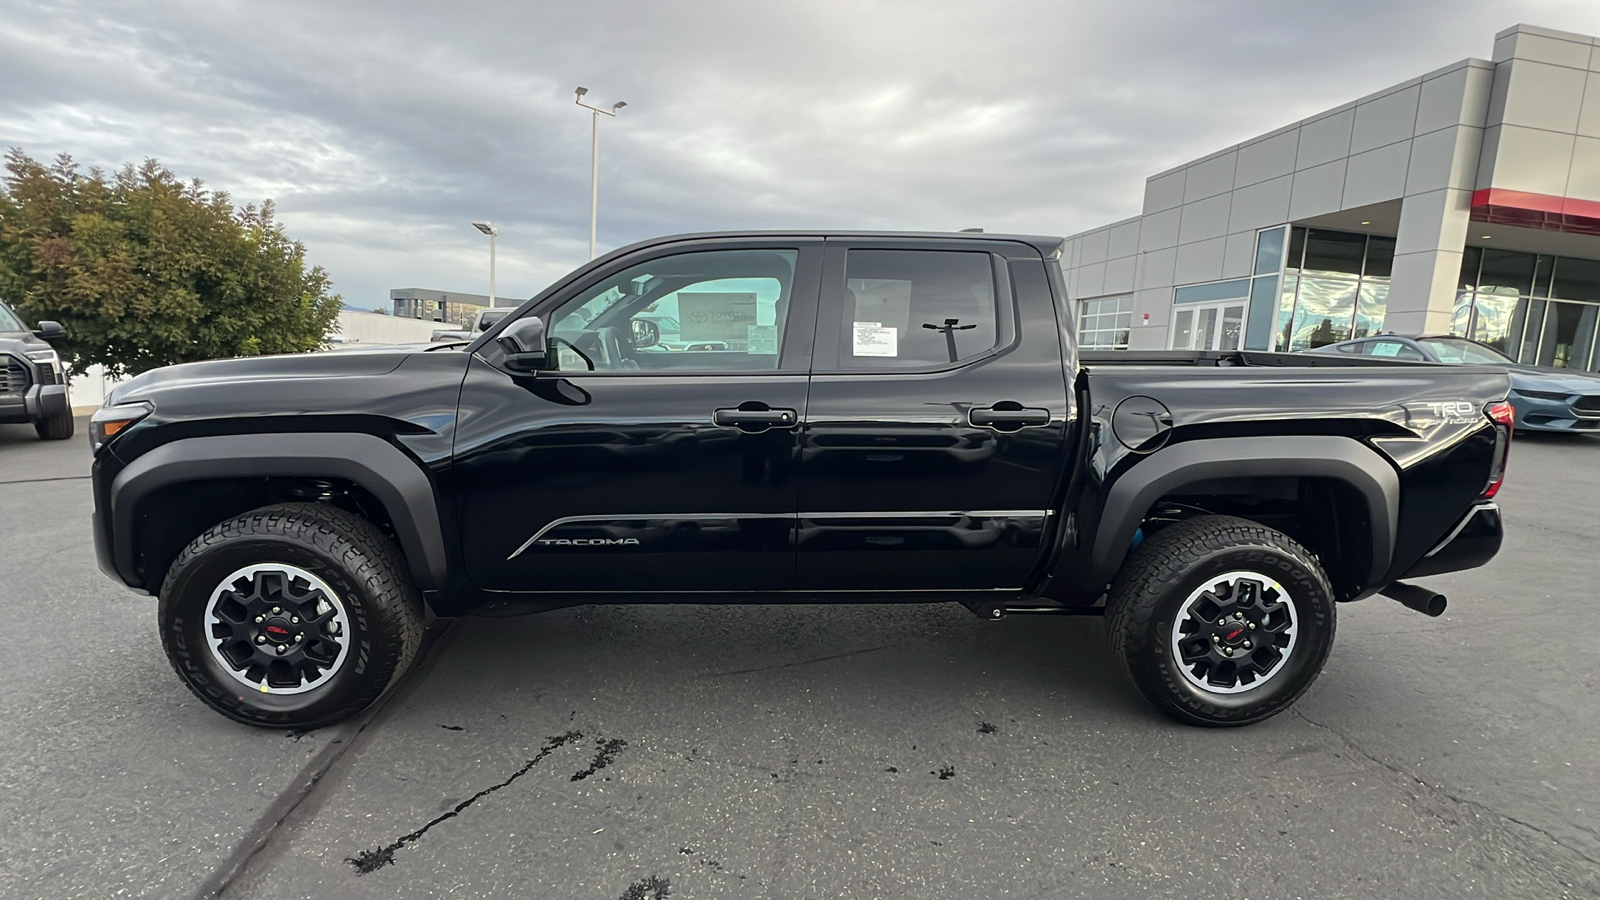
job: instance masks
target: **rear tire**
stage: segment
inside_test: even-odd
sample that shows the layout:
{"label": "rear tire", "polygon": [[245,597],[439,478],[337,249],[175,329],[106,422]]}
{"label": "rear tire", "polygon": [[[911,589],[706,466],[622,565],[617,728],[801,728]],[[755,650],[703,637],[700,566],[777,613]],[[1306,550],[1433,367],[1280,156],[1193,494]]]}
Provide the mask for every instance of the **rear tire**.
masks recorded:
{"label": "rear tire", "polygon": [[1325,664],[1335,633],[1334,598],[1328,578],[1312,554],[1286,535],[1248,520],[1223,516],[1204,516],[1179,522],[1156,533],[1132,554],[1114,582],[1107,604],[1108,636],[1112,648],[1142,694],[1163,713],[1188,725],[1235,726],[1256,723],[1285,710],[1309,688]]}
{"label": "rear tire", "polygon": [[59,416],[35,420],[34,425],[37,435],[44,440],[62,440],[69,439],[75,434],[75,420],[70,408]]}
{"label": "rear tire", "polygon": [[332,724],[361,712],[379,698],[411,664],[420,646],[424,614],[421,599],[394,544],[367,519],[321,504],[293,503],[261,508],[210,528],[188,545],[171,565],[160,593],[159,616],[163,646],[175,671],[196,696],[215,710],[239,722],[264,727],[313,728]]}

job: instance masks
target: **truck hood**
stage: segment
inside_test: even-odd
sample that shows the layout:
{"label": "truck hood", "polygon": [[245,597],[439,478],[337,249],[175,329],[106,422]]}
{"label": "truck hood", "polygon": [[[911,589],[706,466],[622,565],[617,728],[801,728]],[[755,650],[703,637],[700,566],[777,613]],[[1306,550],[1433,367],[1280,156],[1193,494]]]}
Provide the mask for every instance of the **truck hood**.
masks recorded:
{"label": "truck hood", "polygon": [[397,347],[239,358],[182,364],[154,369],[133,378],[114,389],[107,399],[107,405],[154,399],[170,392],[210,387],[226,390],[267,382],[287,386],[301,380],[337,379],[382,376],[394,371],[405,360],[430,345],[421,348]]}

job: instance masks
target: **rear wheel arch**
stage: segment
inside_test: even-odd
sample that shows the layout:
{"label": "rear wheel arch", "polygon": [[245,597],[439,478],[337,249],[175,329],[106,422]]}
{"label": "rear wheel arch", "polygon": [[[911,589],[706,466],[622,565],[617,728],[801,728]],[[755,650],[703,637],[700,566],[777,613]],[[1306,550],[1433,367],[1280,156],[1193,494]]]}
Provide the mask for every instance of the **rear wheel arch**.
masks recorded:
{"label": "rear wheel arch", "polygon": [[1135,536],[1165,500],[1188,497],[1211,497],[1221,502],[1206,504],[1203,511],[1254,518],[1241,503],[1248,493],[1217,494],[1215,486],[1224,482],[1254,481],[1263,485],[1297,485],[1297,490],[1323,490],[1326,510],[1363,513],[1353,522],[1337,524],[1335,539],[1305,541],[1322,555],[1339,545],[1362,542],[1356,550],[1339,554],[1361,570],[1347,572],[1341,565],[1332,575],[1344,600],[1381,581],[1391,565],[1398,524],[1400,477],[1391,463],[1355,439],[1332,436],[1286,436],[1200,440],[1171,445],[1140,461],[1109,486],[1091,551],[1092,583],[1109,584],[1130,554]]}
{"label": "rear wheel arch", "polygon": [[303,434],[235,435],[183,439],[162,445],[135,459],[114,478],[109,494],[113,561],[124,580],[152,591],[159,587],[171,562],[186,543],[211,526],[247,511],[275,503],[312,500],[331,503],[363,516],[390,535],[401,550],[414,583],[424,591],[443,589],[447,581],[448,566],[439,507],[431,482],[422,465],[382,438],[367,434],[313,433]]}

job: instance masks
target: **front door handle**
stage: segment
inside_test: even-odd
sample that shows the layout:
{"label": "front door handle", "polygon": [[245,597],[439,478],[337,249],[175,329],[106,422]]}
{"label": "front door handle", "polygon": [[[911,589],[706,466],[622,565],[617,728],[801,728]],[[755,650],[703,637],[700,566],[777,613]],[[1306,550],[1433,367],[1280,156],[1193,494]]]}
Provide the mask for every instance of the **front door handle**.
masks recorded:
{"label": "front door handle", "polygon": [[735,427],[747,433],[760,433],[773,428],[792,429],[798,424],[798,415],[794,409],[771,408],[761,402],[746,402],[735,408],[720,408],[713,411],[713,423],[719,426]]}
{"label": "front door handle", "polygon": [[968,413],[969,424],[978,427],[985,427],[1000,431],[1015,431],[1024,427],[1043,426],[1050,422],[1050,411],[1043,408],[1028,408],[1012,401],[1003,401],[990,406],[971,408]]}

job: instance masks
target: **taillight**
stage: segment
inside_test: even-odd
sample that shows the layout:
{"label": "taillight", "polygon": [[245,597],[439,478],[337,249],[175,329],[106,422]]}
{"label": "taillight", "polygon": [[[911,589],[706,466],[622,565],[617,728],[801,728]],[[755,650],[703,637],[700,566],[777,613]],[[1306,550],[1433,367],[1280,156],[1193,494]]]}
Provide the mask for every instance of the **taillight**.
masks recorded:
{"label": "taillight", "polygon": [[1485,414],[1497,424],[1496,433],[1495,460],[1483,498],[1488,499],[1494,497],[1503,484],[1509,453],[1514,424],[1515,410],[1510,402],[1503,400],[1485,405]]}

